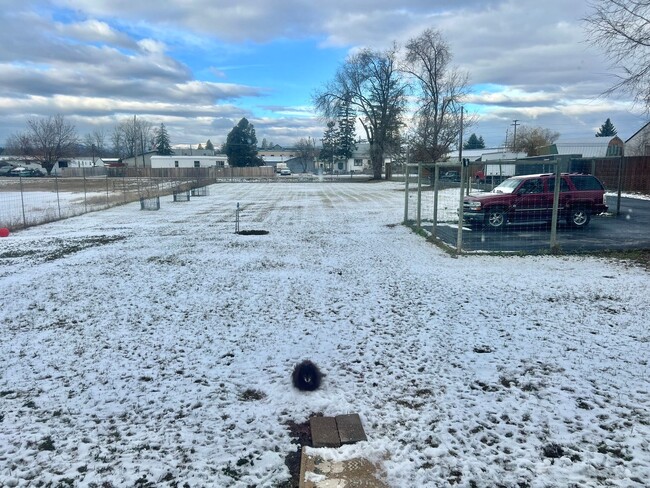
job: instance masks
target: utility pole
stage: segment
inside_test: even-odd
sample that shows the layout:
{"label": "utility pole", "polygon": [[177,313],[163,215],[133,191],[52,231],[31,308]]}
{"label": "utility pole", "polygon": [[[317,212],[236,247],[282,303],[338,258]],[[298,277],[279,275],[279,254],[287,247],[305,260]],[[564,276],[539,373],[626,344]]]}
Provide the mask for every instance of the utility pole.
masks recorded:
{"label": "utility pole", "polygon": [[459,145],[459,161],[462,165],[462,160],[463,138],[463,120],[464,106],[461,106],[460,121]]}
{"label": "utility pole", "polygon": [[516,147],[516,138],[517,126],[519,121],[520,120],[517,119],[513,120],[514,131],[513,140],[513,151],[516,152],[517,152]]}
{"label": "utility pole", "polygon": [[134,167],[137,168],[137,135],[136,130],[137,132],[137,121],[136,116],[134,113],[133,122],[132,141],[133,153],[134,163]]}

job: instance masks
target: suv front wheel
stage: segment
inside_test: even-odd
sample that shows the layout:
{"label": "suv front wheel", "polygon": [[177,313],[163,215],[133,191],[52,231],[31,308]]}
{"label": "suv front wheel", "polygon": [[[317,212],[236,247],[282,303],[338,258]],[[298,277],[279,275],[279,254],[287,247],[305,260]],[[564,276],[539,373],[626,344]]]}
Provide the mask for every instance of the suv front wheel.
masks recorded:
{"label": "suv front wheel", "polygon": [[485,227],[494,230],[501,230],[505,228],[507,221],[507,214],[505,209],[501,208],[494,208],[486,211],[485,218]]}
{"label": "suv front wheel", "polygon": [[567,217],[567,222],[569,226],[576,228],[580,228],[585,227],[589,224],[591,215],[590,211],[585,207],[582,206],[572,207]]}

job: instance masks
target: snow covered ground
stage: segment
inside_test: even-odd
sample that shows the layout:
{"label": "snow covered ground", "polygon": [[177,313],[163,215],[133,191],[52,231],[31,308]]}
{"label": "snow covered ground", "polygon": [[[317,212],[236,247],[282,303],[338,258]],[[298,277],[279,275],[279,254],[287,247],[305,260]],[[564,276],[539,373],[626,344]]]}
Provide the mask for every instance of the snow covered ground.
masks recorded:
{"label": "snow covered ground", "polygon": [[[247,184],[212,185],[210,195],[179,204],[162,197],[160,211],[140,211],[138,202],[17,232],[0,241],[0,486],[145,486],[288,487],[287,454],[296,451],[287,424],[305,422],[313,412],[329,415],[360,413],[369,441],[324,454],[341,457],[361,454],[381,465],[386,482],[393,487],[458,486],[463,487],[646,486],[650,475],[650,313],[648,272],[624,263],[584,257],[449,256],[402,226],[404,195],[394,183],[305,184]],[[294,390],[289,377],[295,362],[309,357],[326,372],[323,388],[310,394]],[[241,230],[269,230],[269,235],[247,236],[233,234],[236,203],[241,204]]]}

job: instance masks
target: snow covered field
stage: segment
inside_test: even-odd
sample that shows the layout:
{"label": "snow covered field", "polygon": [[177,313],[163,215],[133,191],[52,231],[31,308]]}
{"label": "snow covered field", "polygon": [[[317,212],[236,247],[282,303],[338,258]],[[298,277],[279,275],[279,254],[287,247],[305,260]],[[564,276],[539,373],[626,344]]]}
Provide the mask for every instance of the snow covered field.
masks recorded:
{"label": "snow covered field", "polygon": [[[648,300],[650,273],[639,268],[595,258],[466,256],[455,260],[399,224],[403,217],[403,185],[388,183],[308,184],[214,184],[209,195],[182,204],[161,197],[161,211],[143,212],[136,203],[32,228],[0,240],[0,486],[143,486],[289,487],[285,457],[296,450],[287,425],[305,422],[313,412],[329,415],[360,413],[369,441],[329,453],[338,456],[363,455],[381,465],[386,482],[393,487],[457,486],[462,487],[643,487],[650,478],[650,304]],[[310,394],[292,389],[290,375],[294,364],[305,357],[315,361],[326,374],[323,388]],[[233,234],[236,202],[242,206],[241,230],[269,230],[269,235],[247,236]]]}

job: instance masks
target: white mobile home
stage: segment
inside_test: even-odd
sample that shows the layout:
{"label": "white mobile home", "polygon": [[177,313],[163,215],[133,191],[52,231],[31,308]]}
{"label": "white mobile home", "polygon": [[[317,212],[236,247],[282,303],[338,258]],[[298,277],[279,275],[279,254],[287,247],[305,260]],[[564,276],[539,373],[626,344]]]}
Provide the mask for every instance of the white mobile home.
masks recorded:
{"label": "white mobile home", "polygon": [[186,156],[186,155],[172,155],[168,156],[151,156],[151,168],[205,168],[214,167],[221,168],[228,167],[227,156],[225,155],[215,155],[211,156],[197,155]]}

